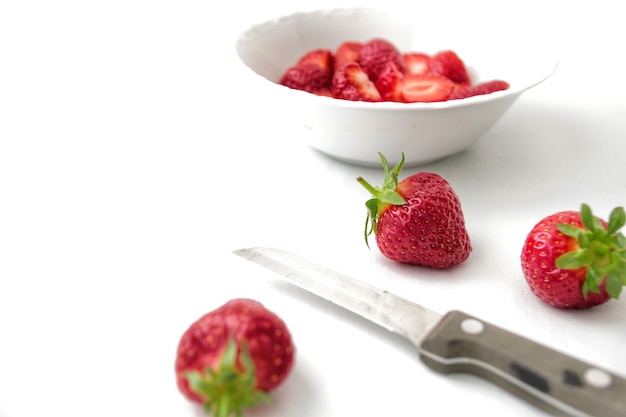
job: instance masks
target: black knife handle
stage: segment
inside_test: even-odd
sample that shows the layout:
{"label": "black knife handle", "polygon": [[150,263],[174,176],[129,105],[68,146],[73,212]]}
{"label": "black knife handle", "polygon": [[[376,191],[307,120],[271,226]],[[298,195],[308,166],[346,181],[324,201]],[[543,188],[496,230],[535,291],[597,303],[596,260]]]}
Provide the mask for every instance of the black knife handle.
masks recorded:
{"label": "black knife handle", "polygon": [[525,400],[556,416],[626,417],[626,380],[615,374],[574,358],[461,312],[453,311],[448,313],[426,337],[420,347],[420,357],[428,366],[442,373],[459,372],[471,373],[490,381]]}

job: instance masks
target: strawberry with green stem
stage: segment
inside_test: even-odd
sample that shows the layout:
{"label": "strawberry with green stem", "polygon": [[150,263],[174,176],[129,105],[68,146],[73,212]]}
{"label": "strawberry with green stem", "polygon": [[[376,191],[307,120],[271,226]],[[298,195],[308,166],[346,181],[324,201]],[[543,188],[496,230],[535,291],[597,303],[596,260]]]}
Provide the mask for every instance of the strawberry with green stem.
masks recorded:
{"label": "strawberry with green stem", "polygon": [[269,401],[269,392],[279,386],[288,376],[293,366],[295,350],[291,336],[284,321],[257,301],[250,299],[233,299],[216,309],[207,313],[191,324],[183,334],[179,342],[175,364],[176,377],[179,390],[189,400],[204,404],[206,410],[214,417],[242,417],[243,410]]}
{"label": "strawberry with green stem", "polygon": [[379,249],[384,256],[395,261],[440,269],[452,267],[465,261],[469,256],[472,249],[459,199],[449,183],[437,173],[422,172],[412,175],[399,182],[398,178],[404,163],[404,153],[398,164],[390,171],[386,158],[379,152],[385,174],[383,186],[374,187],[361,177],[356,178],[358,182],[371,193],[372,197],[366,203],[368,213],[365,228],[365,240],[368,245],[368,236],[374,232]]}
{"label": "strawberry with green stem", "polygon": [[545,217],[536,224],[527,236],[521,256],[523,274],[532,292],[540,299],[548,304],[558,308],[585,309],[602,304],[613,298],[618,298],[626,281],[626,239],[620,231],[626,222],[626,215],[622,207],[617,207],[611,212],[608,223],[593,215],[591,208],[583,202],[580,211],[562,211]]}

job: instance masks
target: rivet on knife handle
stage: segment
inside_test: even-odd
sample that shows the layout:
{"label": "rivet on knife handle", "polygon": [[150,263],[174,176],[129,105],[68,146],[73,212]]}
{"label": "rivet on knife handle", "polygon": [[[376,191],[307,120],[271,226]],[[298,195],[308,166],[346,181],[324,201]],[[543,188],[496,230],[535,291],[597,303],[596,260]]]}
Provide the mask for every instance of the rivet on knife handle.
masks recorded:
{"label": "rivet on knife handle", "polygon": [[421,343],[420,356],[427,365],[439,372],[462,372],[474,374],[492,382],[525,400],[557,416],[594,417],[626,417],[626,380],[610,372],[591,365],[458,311],[452,311],[446,315]]}

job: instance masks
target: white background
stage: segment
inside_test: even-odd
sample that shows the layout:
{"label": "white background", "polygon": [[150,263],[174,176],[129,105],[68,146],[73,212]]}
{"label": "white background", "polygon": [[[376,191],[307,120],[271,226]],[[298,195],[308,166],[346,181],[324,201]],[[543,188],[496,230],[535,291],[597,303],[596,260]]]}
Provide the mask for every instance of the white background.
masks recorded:
{"label": "white background", "polygon": [[[467,263],[445,272],[392,264],[363,243],[366,192],[354,180],[359,174],[376,184],[382,179],[382,170],[344,165],[302,145],[304,130],[273,112],[272,97],[259,97],[235,58],[234,43],[238,34],[250,23],[297,10],[350,5],[347,1],[290,2],[210,1],[21,1],[4,1],[0,6],[0,416],[5,417],[63,416],[201,416],[201,410],[187,402],[176,390],[173,369],[177,340],[191,321],[233,297],[254,296],[287,320],[298,349],[296,366],[288,381],[274,393],[274,403],[246,414],[252,417],[279,416],[300,417],[456,415],[472,410],[514,417],[544,415],[540,411],[472,376],[436,374],[421,363],[412,345],[326,303],[275,283],[273,274],[233,256],[231,250],[246,246],[275,246],[297,252],[440,311],[458,308],[625,375],[626,301],[622,299],[588,311],[560,311],[542,304],[527,290],[518,260],[527,231],[543,216],[587,202],[601,218],[626,201],[626,133],[623,41],[626,37],[618,2],[525,2],[465,1],[418,2],[410,7],[416,19],[440,20],[442,33],[449,35],[468,22],[497,39],[549,36],[558,47],[560,66],[549,80],[524,94],[496,126],[468,151],[418,169],[439,172],[452,184],[461,200],[474,249]],[[386,1],[392,8],[404,2]]]}

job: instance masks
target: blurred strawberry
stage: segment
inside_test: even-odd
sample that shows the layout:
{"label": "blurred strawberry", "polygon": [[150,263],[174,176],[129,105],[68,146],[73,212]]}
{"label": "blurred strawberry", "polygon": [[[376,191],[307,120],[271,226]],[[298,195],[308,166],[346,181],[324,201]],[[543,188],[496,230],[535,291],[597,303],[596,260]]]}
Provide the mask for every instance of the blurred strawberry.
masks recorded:
{"label": "blurred strawberry", "polygon": [[405,74],[402,80],[401,85],[402,100],[409,103],[418,102],[435,102],[446,101],[455,88],[455,84],[446,77],[433,75],[427,75]]}
{"label": "blurred strawberry", "polygon": [[403,54],[404,59],[406,68],[405,72],[409,74],[426,75],[431,72],[431,58],[428,54],[417,52],[408,52]]}
{"label": "blurred strawberry", "polygon": [[507,82],[500,80],[493,80],[474,85],[460,86],[456,87],[449,97],[450,100],[467,98],[473,96],[489,94],[494,92],[499,91],[507,90],[510,86]]}
{"label": "blurred strawberry", "polygon": [[380,102],[382,99],[373,82],[371,81],[358,63],[354,62],[345,65],[337,69],[334,74],[331,87],[331,92],[334,98],[356,101]]}
{"label": "blurred strawberry", "polygon": [[293,89],[306,91],[310,93],[318,93],[321,91],[328,90],[330,87],[331,80],[323,67],[313,62],[305,62],[290,68],[284,73],[279,82],[280,84]]}
{"label": "blurred strawberry", "polygon": [[442,75],[448,78],[453,82],[457,84],[470,84],[470,78],[464,63],[454,51],[450,50],[446,50],[438,52],[432,56],[430,65],[431,67],[431,73],[437,75]]}
{"label": "blurred strawberry", "polygon": [[279,81],[280,84],[293,89],[301,90],[320,95],[325,95],[330,88],[333,72],[334,58],[331,51],[327,49],[315,49],[306,53],[297,61],[295,65],[287,69]]}
{"label": "blurred strawberry", "polygon": [[393,62],[388,62],[378,79],[375,83],[375,85],[381,96],[382,100],[386,101],[399,102],[403,102],[402,85],[403,74],[399,71],[397,67]]}
{"label": "blurred strawberry", "polygon": [[334,59],[333,55],[331,51],[327,49],[315,49],[306,53],[297,61],[296,66],[309,63],[313,63],[318,65],[323,71],[326,75],[328,79],[328,83],[330,83],[334,66]]}
{"label": "blurred strawberry", "polygon": [[283,320],[257,301],[250,299],[234,299],[202,316],[184,332],[178,344],[175,368],[178,388],[187,399],[204,404],[206,410],[214,417],[242,416],[242,410],[269,400],[268,392],[274,389],[284,381],[292,369],[295,349],[289,332]]}
{"label": "blurred strawberry", "polygon": [[353,62],[358,62],[359,57],[359,53],[363,45],[361,42],[351,41],[346,41],[341,44],[336,50],[334,56],[335,68],[338,68],[348,63]]}
{"label": "blurred strawberry", "polygon": [[401,52],[389,41],[382,39],[376,38],[365,43],[360,50],[359,55],[359,63],[372,82],[376,81],[388,62],[393,62],[399,70],[404,73],[405,69],[405,63]]}

